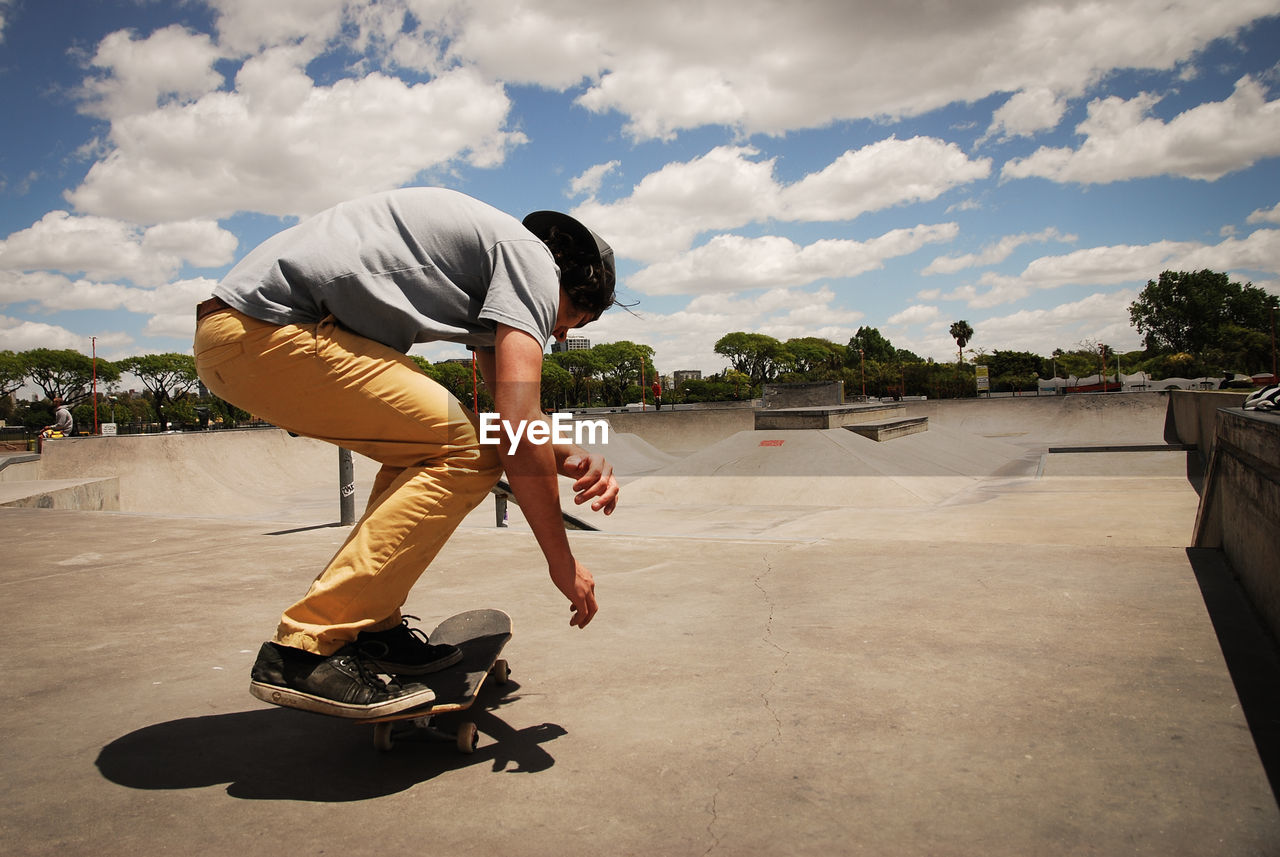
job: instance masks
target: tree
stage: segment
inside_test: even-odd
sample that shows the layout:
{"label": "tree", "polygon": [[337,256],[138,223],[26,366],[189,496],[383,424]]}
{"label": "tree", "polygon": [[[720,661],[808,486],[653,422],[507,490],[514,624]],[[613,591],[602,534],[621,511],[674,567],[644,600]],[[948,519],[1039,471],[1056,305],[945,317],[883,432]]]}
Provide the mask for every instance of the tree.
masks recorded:
{"label": "tree", "polygon": [[818,337],[801,337],[788,340],[784,345],[789,371],[799,376],[799,380],[813,381],[830,379],[839,375],[845,361],[846,347]]}
{"label": "tree", "polygon": [[957,343],[959,355],[959,363],[963,365],[963,350],[974,334],[974,330],[968,322],[964,320],[953,322],[950,328],[950,334]]}
{"label": "tree", "polygon": [[605,381],[606,394],[613,404],[620,405],[625,404],[631,386],[639,384],[642,368],[646,379],[652,378],[656,373],[651,361],[654,351],[652,347],[623,340],[615,342],[596,345],[591,350],[600,367],[600,371]]}
{"label": "tree", "polygon": [[742,379],[740,382],[734,377],[727,378],[720,375],[711,376],[705,379],[686,379],[679,384],[678,391],[681,398],[686,402],[698,402],[721,401],[732,399],[737,397],[739,383],[745,383],[745,378],[731,370],[732,375]]}
{"label": "tree", "polygon": [[[74,350],[33,349],[16,355],[22,364],[26,378],[39,387],[49,400],[60,396],[70,408],[90,395],[92,381],[95,375],[95,363],[90,357]],[[96,364],[97,379],[105,383],[113,382],[119,379],[120,373],[118,366],[108,361],[98,360]]]}
{"label": "tree", "polygon": [[603,371],[603,365],[593,349],[556,352],[551,353],[546,359],[566,370],[572,378],[571,393],[572,401],[590,407],[590,380]]}
{"label": "tree", "polygon": [[[1149,281],[1137,300],[1129,306],[1131,323],[1143,336],[1147,352],[1185,352],[1200,356],[1212,348],[1234,350],[1234,327],[1268,334],[1270,328],[1270,311],[1280,305],[1280,299],[1249,283],[1230,282],[1226,274],[1205,269],[1197,272],[1163,271],[1157,281]],[[1252,364],[1246,371],[1262,367]]]}
{"label": "tree", "polygon": [[545,411],[556,411],[563,405],[567,406],[569,394],[573,387],[573,379],[571,373],[556,362],[549,360],[544,360],[541,371],[541,405]]}
{"label": "tree", "polygon": [[198,386],[199,380],[197,375],[194,357],[187,354],[165,353],[139,356],[126,358],[116,364],[120,370],[136,376],[142,384],[152,395],[157,418],[162,432],[168,429],[169,415],[165,413],[167,408],[185,398]]}
{"label": "tree", "polygon": [[1227,323],[1220,328],[1221,337],[1218,343],[1204,352],[1204,359],[1219,370],[1232,371],[1239,371],[1251,373],[1270,367],[1272,355],[1270,335],[1257,330]]}
{"label": "tree", "polygon": [[733,332],[719,339],[714,348],[715,352],[729,359],[732,369],[747,376],[751,386],[755,387],[764,382],[774,380],[782,363],[789,358],[786,348],[779,340],[764,334],[740,332]]}
{"label": "tree", "polygon": [[26,383],[27,375],[25,363],[19,355],[9,350],[0,351],[0,399],[6,399],[15,393]]}
{"label": "tree", "polygon": [[988,368],[993,389],[1005,389],[1018,390],[1032,388],[1043,370],[1043,358],[1036,354],[1030,352],[1008,351],[997,349],[985,359],[985,364]]}
{"label": "tree", "polygon": [[430,375],[453,395],[457,400],[468,408],[478,404],[479,394],[478,386],[479,382],[478,375],[474,375],[470,365],[453,361],[443,361],[432,365]]}
{"label": "tree", "polygon": [[860,350],[867,361],[874,361],[884,363],[891,363],[896,362],[897,354],[890,341],[881,334],[877,328],[863,326],[858,329],[853,337],[849,340],[846,358],[851,367],[856,368]]}

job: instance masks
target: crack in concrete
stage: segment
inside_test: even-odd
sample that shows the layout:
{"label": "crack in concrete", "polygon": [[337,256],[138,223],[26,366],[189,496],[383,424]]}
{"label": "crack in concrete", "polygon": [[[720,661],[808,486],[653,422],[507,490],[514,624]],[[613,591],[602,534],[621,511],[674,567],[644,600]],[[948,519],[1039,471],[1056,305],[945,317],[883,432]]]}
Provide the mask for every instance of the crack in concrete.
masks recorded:
{"label": "crack in concrete", "polygon": [[775,607],[763,582],[774,570],[767,555],[763,558],[765,569],[753,578],[753,585],[760,593],[767,608],[767,615],[762,634],[762,641],[781,654],[781,660],[770,676],[767,687],[759,694],[763,707],[774,723],[774,734],[770,739],[757,744],[743,761],[734,766],[719,782],[708,807],[710,818],[705,829],[712,841],[704,852],[704,856],[709,855],[719,847],[722,837],[714,831],[719,820],[718,808],[719,800],[726,784],[737,776],[738,772],[756,761],[765,748],[780,741],[782,734],[782,720],[773,705],[771,696],[780,674],[785,668],[790,652],[777,644],[773,638],[773,627]]}

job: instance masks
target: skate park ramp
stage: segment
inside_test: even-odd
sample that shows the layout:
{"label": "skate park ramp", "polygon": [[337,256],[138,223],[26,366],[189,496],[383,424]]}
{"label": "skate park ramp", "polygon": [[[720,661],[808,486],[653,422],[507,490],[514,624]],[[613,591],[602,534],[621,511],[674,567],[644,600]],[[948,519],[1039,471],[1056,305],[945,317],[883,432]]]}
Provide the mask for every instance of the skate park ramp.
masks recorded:
{"label": "skate park ramp", "polygon": [[[119,511],[131,514],[268,520],[312,524],[335,522],[340,518],[340,487],[337,447],[316,440],[292,436],[276,428],[200,432],[176,432],[154,435],[68,438],[47,442],[40,460],[39,480],[65,480],[115,477],[119,482]],[[362,507],[379,464],[356,454],[353,458],[358,509]]]}
{"label": "skate park ramp", "polygon": [[[1160,393],[1122,396],[1081,396],[907,403],[904,414],[929,417],[928,431],[880,443],[842,428],[788,431],[748,429],[751,409],[683,410],[615,415],[610,422],[628,428],[589,448],[606,456],[624,489],[616,513],[607,517],[574,503],[571,480],[560,479],[564,511],[605,532],[717,537],[838,538],[859,520],[941,514],[946,523],[1012,504],[1037,506],[1035,497],[1134,479],[1140,491],[1186,487],[1186,454],[1162,443],[1166,397]],[[338,454],[332,445],[270,429],[72,438],[49,442],[39,464],[39,480],[118,479],[118,510],[129,514],[269,520],[306,525],[333,523],[339,519]],[[354,455],[356,506],[362,508],[378,464]],[[494,527],[495,507],[487,501],[466,519],[464,527]],[[510,527],[525,526],[514,503],[505,513]]]}
{"label": "skate park ramp", "polygon": [[[681,411],[669,412],[647,425],[643,414],[626,414],[627,433],[611,435],[609,443],[591,447],[611,460],[623,486],[621,502],[613,516],[577,512],[604,532],[752,538],[841,538],[879,527],[901,540],[939,532],[971,540],[985,533],[1013,539],[1022,526],[1040,527],[1052,541],[1088,538],[1093,527],[1079,501],[1086,493],[1097,492],[1095,513],[1118,515],[1124,523],[1122,541],[1185,539],[1195,515],[1196,497],[1187,480],[1187,450],[1163,441],[1168,398],[1162,393],[1115,396],[1035,397],[906,403],[904,417],[928,416],[928,431],[880,442],[844,429],[742,430],[741,412],[699,414],[696,419],[709,439],[699,447],[687,427],[677,430],[674,444],[665,436]],[[1126,507],[1116,491],[1136,492],[1142,503]],[[572,509],[572,492],[562,479],[562,504]],[[663,451],[681,447],[698,447],[684,456]]]}

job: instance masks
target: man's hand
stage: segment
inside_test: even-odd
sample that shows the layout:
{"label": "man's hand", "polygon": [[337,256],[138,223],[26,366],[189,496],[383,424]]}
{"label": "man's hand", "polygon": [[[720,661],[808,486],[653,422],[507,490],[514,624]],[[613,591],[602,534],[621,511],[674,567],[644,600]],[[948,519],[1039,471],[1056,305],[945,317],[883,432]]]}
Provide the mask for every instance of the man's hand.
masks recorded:
{"label": "man's hand", "polygon": [[572,560],[572,564],[554,567],[550,569],[552,579],[556,586],[571,601],[571,616],[570,625],[584,628],[592,619],[598,610],[594,592],[595,588],[593,577],[588,569],[576,560]]}
{"label": "man's hand", "polygon": [[584,450],[577,450],[560,461],[559,472],[564,476],[575,479],[573,489],[575,493],[574,501],[578,506],[592,500],[591,507],[593,511],[603,511],[607,516],[612,513],[616,505],[619,492],[619,486],[613,474],[613,468],[602,455],[589,453]]}

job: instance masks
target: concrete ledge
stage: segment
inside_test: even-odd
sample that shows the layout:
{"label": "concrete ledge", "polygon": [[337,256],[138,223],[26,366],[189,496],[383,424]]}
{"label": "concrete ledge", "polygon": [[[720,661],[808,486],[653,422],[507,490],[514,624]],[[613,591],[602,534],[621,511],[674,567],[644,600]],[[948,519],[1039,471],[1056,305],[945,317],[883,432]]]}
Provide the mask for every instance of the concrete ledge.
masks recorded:
{"label": "concrete ledge", "polygon": [[0,481],[22,481],[34,479],[39,477],[41,455],[34,453],[0,454]]}
{"label": "concrete ledge", "polygon": [[1280,415],[1224,408],[1218,411],[1213,447],[1195,527],[1193,546],[1201,548],[1221,548],[1256,608],[1264,618],[1272,634],[1280,639],[1280,570],[1276,565],[1276,557],[1280,555]]}
{"label": "concrete ledge", "polygon": [[1107,444],[1083,446],[1049,447],[1046,452],[1053,454],[1062,453],[1100,453],[1123,452],[1183,452],[1194,451],[1198,448],[1194,444],[1172,443],[1163,444],[1123,444],[1117,445]]}
{"label": "concrete ledge", "polygon": [[769,410],[821,406],[837,406],[845,402],[843,381],[825,381],[818,382],[783,384],[765,384],[763,392],[763,408]]}
{"label": "concrete ledge", "polygon": [[59,479],[0,482],[0,506],[51,509],[93,511],[118,511],[120,507],[118,477],[90,479]]}
{"label": "concrete ledge", "polygon": [[1171,392],[1166,414],[1164,437],[1165,441],[1189,444],[1196,448],[1202,465],[1207,465],[1212,454],[1215,439],[1217,414],[1220,408],[1240,407],[1247,398],[1248,393],[1229,391],[1197,391],[1175,390]]}
{"label": "concrete ledge", "polygon": [[909,417],[900,419],[877,423],[855,424],[842,426],[847,430],[879,442],[890,440],[909,435],[928,431],[928,417]]}
{"label": "concrete ledge", "polygon": [[789,430],[828,429],[875,421],[900,414],[904,411],[900,404],[886,405],[856,405],[791,408],[755,412],[754,430]]}

